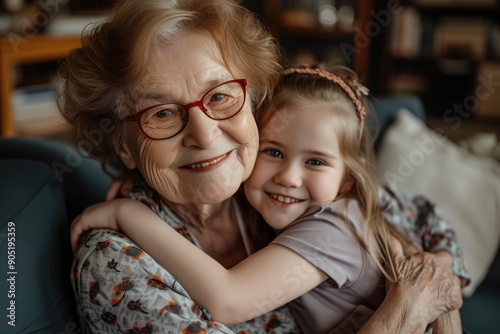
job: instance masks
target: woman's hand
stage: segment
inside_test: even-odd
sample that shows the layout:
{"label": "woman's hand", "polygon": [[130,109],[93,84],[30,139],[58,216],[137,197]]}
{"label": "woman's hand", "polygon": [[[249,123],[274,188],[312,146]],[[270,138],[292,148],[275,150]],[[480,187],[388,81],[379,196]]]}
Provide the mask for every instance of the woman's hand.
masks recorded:
{"label": "woman's hand", "polygon": [[422,319],[422,324],[428,324],[432,322],[442,315],[452,311],[457,311],[462,305],[462,296],[459,278],[451,272],[451,267],[453,260],[450,254],[446,251],[434,253],[423,252],[404,258],[400,245],[395,245],[394,249],[395,253],[395,260],[400,276],[399,282],[389,285],[388,290],[388,296],[393,294],[406,301],[404,304],[407,310],[408,314],[414,314],[413,319]]}
{"label": "woman's hand", "polygon": [[404,256],[401,244],[393,237],[394,260],[399,276],[399,282],[388,284],[387,295],[382,304],[358,333],[374,333],[378,334],[401,333],[424,333],[427,325],[433,322],[442,315],[451,311],[456,311],[462,306],[462,298],[459,278],[450,271],[452,258],[444,252],[434,254],[423,252],[406,257]]}
{"label": "woman's hand", "polygon": [[463,333],[463,332],[459,310],[455,310],[450,312],[449,312],[438,317],[437,320],[432,323],[431,326],[433,330],[432,333],[435,334],[450,334]]}
{"label": "woman's hand", "polygon": [[[433,329],[433,334],[449,334],[462,333],[461,317],[458,309],[445,313],[439,316],[431,325]],[[453,261],[453,257],[449,252],[445,251],[439,251],[441,252],[431,253],[424,252],[422,255],[431,261],[435,261],[439,265],[445,270],[452,267]]]}
{"label": "woman's hand", "polygon": [[70,228],[71,245],[74,252],[77,248],[79,239],[82,234],[90,229],[101,228],[107,228],[115,230],[119,230],[118,217],[121,208],[125,207],[128,205],[133,206],[137,201],[130,199],[118,199],[114,200],[108,201],[93,205],[87,208],[78,216],[73,221]]}

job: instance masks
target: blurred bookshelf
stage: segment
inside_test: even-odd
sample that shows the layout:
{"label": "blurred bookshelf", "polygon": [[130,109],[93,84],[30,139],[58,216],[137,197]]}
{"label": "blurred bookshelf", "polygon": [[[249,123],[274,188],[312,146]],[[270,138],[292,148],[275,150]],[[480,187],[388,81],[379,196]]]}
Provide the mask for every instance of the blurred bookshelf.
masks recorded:
{"label": "blurred bookshelf", "polygon": [[[458,104],[468,107],[460,116],[466,121],[481,119],[483,124],[494,124],[500,126],[500,36],[500,0],[402,0],[398,1],[370,0],[248,0],[241,3],[257,14],[277,39],[291,65],[307,62],[333,62],[353,68],[375,96],[403,93],[416,94],[422,98],[428,116],[442,122],[460,112],[454,106]],[[60,120],[48,121],[49,109],[54,110],[60,84],[55,79],[59,62],[74,48],[79,47],[81,31],[89,24],[99,21],[116,0],[90,1],[77,0],[69,2],[50,17],[50,21],[37,29],[36,34],[17,33],[21,40],[14,40],[8,35],[16,25],[13,21],[29,14],[10,13],[0,1],[0,136],[25,135],[45,136],[67,130]],[[378,17],[388,10],[390,4],[398,4],[387,18]],[[21,106],[20,101],[36,101],[33,107]],[[33,114],[30,124],[28,115],[30,110]],[[41,101],[52,96],[52,101]],[[43,116],[47,121],[37,120]],[[386,26],[384,20],[390,21]]]}
{"label": "blurred bookshelf", "polygon": [[[41,136],[56,135],[61,131],[66,131],[67,127],[53,115],[58,115],[55,102],[59,92],[59,84],[55,78],[59,62],[74,48],[79,47],[80,43],[79,37],[81,32],[89,23],[98,21],[116,0],[71,1],[48,12],[46,8],[40,7],[45,2],[35,2],[18,0],[9,2],[31,4],[18,10],[14,13],[5,6],[5,2],[0,2],[0,34],[4,34],[0,41],[1,53],[0,60],[2,68],[0,95],[1,110],[0,125],[0,136],[25,135]],[[242,1],[243,5],[255,12],[265,22],[282,46],[287,58],[293,63],[332,61],[354,68],[362,79],[367,79],[369,71],[371,43],[361,45],[364,32],[370,19],[372,0],[270,0],[266,1]],[[26,27],[20,26],[20,22],[26,24],[26,18],[32,18],[35,32],[26,37]],[[47,16],[51,17],[49,21],[40,26],[35,19]],[[11,29],[21,38],[16,41],[11,38],[13,33]]]}
{"label": "blurred bookshelf", "polygon": [[383,95],[402,93],[407,94],[416,94],[422,98],[429,116],[443,120],[460,115],[464,120],[473,119],[488,119],[500,125],[500,0],[416,0],[401,2],[402,6],[398,13],[394,15],[387,38],[384,43],[385,55],[381,61],[382,65],[378,82],[378,92]]}

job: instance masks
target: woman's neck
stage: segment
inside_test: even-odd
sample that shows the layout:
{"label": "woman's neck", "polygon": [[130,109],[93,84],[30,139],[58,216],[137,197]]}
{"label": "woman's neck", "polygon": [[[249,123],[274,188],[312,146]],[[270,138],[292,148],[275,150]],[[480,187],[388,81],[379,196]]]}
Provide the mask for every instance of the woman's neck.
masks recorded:
{"label": "woman's neck", "polygon": [[202,250],[213,258],[226,268],[230,268],[240,262],[247,256],[239,227],[233,212],[232,202],[230,199],[218,204],[181,206],[169,204],[169,208],[181,219],[188,230],[201,246]]}
{"label": "woman's neck", "polygon": [[191,204],[189,205],[172,203],[165,201],[171,211],[181,219],[187,227],[198,229],[211,228],[209,227],[215,224],[216,225],[221,216],[230,212],[230,199],[223,202],[214,204]]}

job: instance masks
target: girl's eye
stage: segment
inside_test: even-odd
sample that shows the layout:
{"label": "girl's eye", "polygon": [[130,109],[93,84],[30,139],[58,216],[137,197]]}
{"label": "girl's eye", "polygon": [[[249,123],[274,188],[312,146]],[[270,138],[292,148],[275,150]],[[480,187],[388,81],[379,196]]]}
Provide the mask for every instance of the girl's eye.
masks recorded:
{"label": "girl's eye", "polygon": [[306,164],[307,164],[315,166],[322,166],[326,165],[323,161],[316,159],[311,159],[306,162]]}
{"label": "girl's eye", "polygon": [[282,153],[278,150],[272,149],[265,149],[267,150],[263,150],[263,152],[272,157],[278,158],[282,158],[283,157]]}

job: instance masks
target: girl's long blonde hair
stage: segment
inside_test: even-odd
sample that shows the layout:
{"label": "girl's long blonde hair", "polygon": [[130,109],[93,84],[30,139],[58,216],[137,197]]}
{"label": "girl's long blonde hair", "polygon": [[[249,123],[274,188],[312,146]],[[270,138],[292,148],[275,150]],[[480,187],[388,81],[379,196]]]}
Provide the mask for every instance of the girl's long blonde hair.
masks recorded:
{"label": "girl's long blonde hair", "polygon": [[346,167],[346,174],[343,181],[353,184],[347,192],[339,194],[338,198],[353,198],[357,200],[366,220],[366,230],[367,236],[364,240],[354,233],[363,247],[371,254],[376,264],[389,281],[394,282],[399,280],[390,245],[390,236],[393,235],[402,242],[405,249],[409,252],[409,243],[391,226],[384,220],[379,207],[378,193],[379,189],[375,171],[375,162],[372,139],[366,125],[364,110],[369,114],[371,110],[367,96],[368,90],[358,82],[357,76],[351,69],[341,66],[331,66],[328,70],[311,67],[303,67],[286,71],[271,98],[257,113],[257,122],[261,130],[273,115],[274,111],[306,102],[326,102],[330,104],[334,120],[335,132],[338,136],[340,151],[344,159]]}

